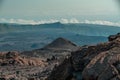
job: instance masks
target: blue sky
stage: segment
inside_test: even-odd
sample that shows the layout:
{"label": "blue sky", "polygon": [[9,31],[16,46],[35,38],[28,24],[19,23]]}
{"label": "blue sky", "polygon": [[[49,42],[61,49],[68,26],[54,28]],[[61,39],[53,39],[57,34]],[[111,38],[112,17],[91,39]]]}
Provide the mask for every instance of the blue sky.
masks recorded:
{"label": "blue sky", "polygon": [[[105,19],[105,18],[108,19],[111,17],[113,20],[115,18],[119,19],[117,17],[119,14],[119,10],[117,5],[116,0],[3,0],[2,4],[0,4],[1,5],[0,12],[0,18],[13,19],[29,19],[34,20],[54,18],[65,18],[74,17],[78,17],[82,19],[90,18]],[[114,16],[112,17],[110,16]],[[93,16],[95,17],[92,17]]]}

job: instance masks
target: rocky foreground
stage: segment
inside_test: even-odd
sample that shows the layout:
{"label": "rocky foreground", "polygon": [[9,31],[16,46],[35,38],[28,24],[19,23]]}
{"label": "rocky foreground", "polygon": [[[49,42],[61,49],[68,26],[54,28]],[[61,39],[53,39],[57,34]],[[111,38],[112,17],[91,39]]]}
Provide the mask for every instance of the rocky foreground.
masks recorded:
{"label": "rocky foreground", "polygon": [[30,51],[25,51],[21,53],[17,52],[1,52],[0,55],[0,80],[120,80],[120,33],[117,33],[119,34],[109,36],[108,39],[110,41],[103,43],[101,43],[96,45],[84,46],[80,47],[75,45],[75,44],[70,41],[63,38],[59,38],[47,45],[41,49],[34,50]]}
{"label": "rocky foreground", "polygon": [[116,34],[118,35],[112,35],[108,37],[109,41],[105,43],[101,43],[96,45],[90,46],[84,46],[79,49],[79,50],[72,52],[70,57],[64,60],[62,64],[61,64],[57,67],[55,67],[51,74],[47,79],[48,80],[120,80],[120,33]]}
{"label": "rocky foreground", "polygon": [[15,51],[5,52],[1,52],[0,55],[0,80],[45,80],[51,73],[52,69],[62,63],[66,57],[70,56],[70,53],[73,51],[78,49],[79,47],[77,46],[73,43],[68,40],[67,40],[63,38],[59,38],[57,39],[51,43],[47,45],[43,48],[42,49],[38,49],[30,51],[25,51],[20,53],[20,52]]}

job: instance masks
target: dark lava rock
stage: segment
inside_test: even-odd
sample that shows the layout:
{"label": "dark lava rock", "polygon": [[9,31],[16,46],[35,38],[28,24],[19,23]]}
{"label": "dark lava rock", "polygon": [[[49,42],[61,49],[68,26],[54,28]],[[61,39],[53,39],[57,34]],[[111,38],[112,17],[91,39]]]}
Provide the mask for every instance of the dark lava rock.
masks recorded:
{"label": "dark lava rock", "polygon": [[71,66],[71,64],[70,59],[65,59],[62,64],[57,67],[54,68],[51,74],[48,78],[48,80],[69,80],[74,76],[72,74],[73,70]]}
{"label": "dark lava rock", "polygon": [[[105,43],[101,43],[96,45],[90,46],[85,46],[76,51],[72,52],[70,57],[66,59],[57,67],[55,67],[51,74],[47,79],[48,80],[120,80],[120,49],[120,34],[118,33],[117,35],[111,36],[108,37],[109,41]],[[77,78],[80,77],[82,78]],[[81,74],[78,74],[79,73]]]}
{"label": "dark lava rock", "polygon": [[108,38],[109,41],[112,41],[120,37],[120,33],[116,34],[118,35],[110,35]]}
{"label": "dark lava rock", "polygon": [[[83,73],[82,75],[84,80],[110,80],[117,77],[118,75],[119,77],[120,69],[120,65],[119,67],[120,63],[120,47],[115,47],[107,51],[105,51],[100,53],[91,60],[89,64],[85,67],[82,73]],[[120,78],[118,79],[120,80]]]}

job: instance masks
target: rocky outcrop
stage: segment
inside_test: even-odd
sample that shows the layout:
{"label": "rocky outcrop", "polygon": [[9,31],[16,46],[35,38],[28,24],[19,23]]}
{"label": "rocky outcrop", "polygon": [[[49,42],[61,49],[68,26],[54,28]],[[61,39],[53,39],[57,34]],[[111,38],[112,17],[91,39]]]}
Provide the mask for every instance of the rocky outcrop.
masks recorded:
{"label": "rocky outcrop", "polygon": [[[44,80],[44,79],[47,75],[47,74],[50,70],[48,66],[48,63],[47,62],[40,59],[41,58],[30,57],[23,55],[22,55],[18,52],[12,51],[14,52],[1,52],[0,55],[0,68],[1,66],[0,71],[0,80],[36,80],[41,79],[39,80]],[[47,72],[45,74],[45,71],[49,71]]]}
{"label": "rocky outcrop", "polygon": [[72,76],[73,68],[72,70],[70,59],[65,59],[63,62],[63,63],[56,67],[56,65],[52,72],[50,76],[49,75],[48,80],[70,80],[70,78],[74,77]]}
{"label": "rocky outcrop", "polygon": [[112,41],[120,37],[120,33],[116,34],[118,35],[110,35],[108,38],[109,41]]}
{"label": "rocky outcrop", "polygon": [[108,37],[109,41],[105,43],[101,43],[96,45],[88,46],[84,46],[78,50],[71,53],[71,56],[67,59],[63,60],[65,61],[57,67],[55,67],[53,71],[49,77],[48,76],[48,80],[118,80],[120,79],[119,77],[120,73],[119,75],[120,69],[119,71],[120,59],[120,34],[118,33],[117,35],[113,35]]}
{"label": "rocky outcrop", "polygon": [[88,65],[87,65],[83,71],[83,74],[82,75],[84,80],[110,80],[114,78],[117,78],[117,76],[120,80],[120,77],[118,77],[120,72],[120,48],[118,47],[114,47],[116,48],[113,48],[110,50],[103,52],[100,53],[92,59]]}
{"label": "rocky outcrop", "polygon": [[0,65],[3,66],[13,65],[17,65],[30,66],[44,66],[47,64],[45,62],[40,59],[31,57],[27,57],[23,55],[21,55],[17,52],[1,52],[0,55]]}
{"label": "rocky outcrop", "polygon": [[[57,39],[43,48],[42,49],[38,49],[30,51],[25,51],[21,53],[17,52],[1,52],[0,55],[0,64],[2,67],[1,71],[0,69],[0,74],[3,74],[1,75],[0,76],[0,78],[8,79],[25,80],[45,80],[50,74],[54,67],[57,67],[63,60],[64,62],[64,58],[68,58],[71,52],[74,50],[78,49],[79,47],[75,45],[75,44],[70,41],[63,38],[59,38]],[[8,77],[10,78],[6,77],[8,78],[5,77],[10,75],[16,75],[13,77]],[[66,70],[68,70],[67,67]]]}

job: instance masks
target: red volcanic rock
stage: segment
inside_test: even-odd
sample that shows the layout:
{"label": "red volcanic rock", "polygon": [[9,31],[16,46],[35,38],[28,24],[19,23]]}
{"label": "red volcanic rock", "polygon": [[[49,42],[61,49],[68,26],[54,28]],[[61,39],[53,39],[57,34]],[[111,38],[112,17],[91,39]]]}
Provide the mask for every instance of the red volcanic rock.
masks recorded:
{"label": "red volcanic rock", "polygon": [[46,64],[46,63],[41,60],[41,59],[30,57],[26,57],[22,55],[21,55],[17,52],[2,52],[4,53],[0,53],[0,64],[1,66],[12,65],[23,65],[36,66],[42,66]]}

